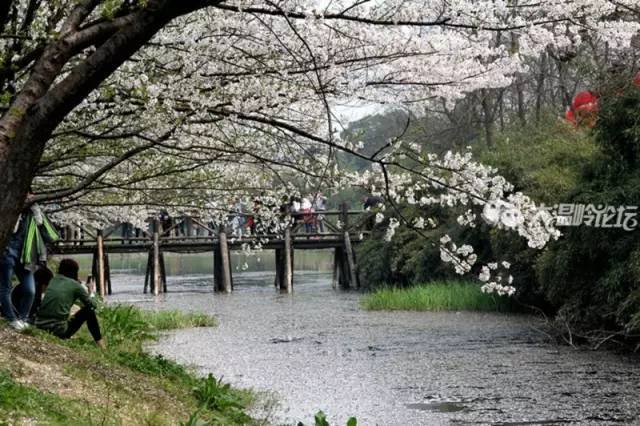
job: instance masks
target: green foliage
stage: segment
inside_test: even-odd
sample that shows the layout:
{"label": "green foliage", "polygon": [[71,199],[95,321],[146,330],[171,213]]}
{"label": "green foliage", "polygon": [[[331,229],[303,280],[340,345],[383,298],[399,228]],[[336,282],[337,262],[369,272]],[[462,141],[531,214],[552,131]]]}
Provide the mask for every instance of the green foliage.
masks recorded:
{"label": "green foliage", "polygon": [[[160,393],[173,396],[172,403],[177,407],[197,410],[185,424],[194,425],[249,425],[257,423],[243,411],[252,400],[251,392],[234,389],[211,376],[204,378],[199,378],[186,368],[173,361],[145,352],[143,348],[144,341],[154,338],[158,331],[176,327],[208,326],[213,324],[213,318],[198,314],[184,314],[171,311],[163,312],[145,311],[135,307],[119,305],[101,305],[97,311],[108,346],[106,350],[98,350],[86,330],[82,329],[78,336],[68,340],[61,340],[50,334],[34,328],[25,333],[49,343],[58,357],[62,355],[56,345],[73,348],[74,356],[68,365],[63,361],[64,372],[84,389],[100,388],[100,392],[104,392],[103,386],[119,396],[104,406],[87,408],[87,401],[45,392],[15,383],[7,372],[0,370],[0,425],[3,418],[27,419],[41,421],[45,424],[68,424],[68,419],[73,418],[77,424],[110,424],[114,414],[108,410],[120,410],[118,399],[131,400],[126,384],[127,375]],[[152,410],[144,413],[146,424],[167,424],[166,415]],[[116,382],[101,382],[112,372]]]}
{"label": "green foliage", "polygon": [[200,380],[193,389],[193,392],[196,398],[201,404],[209,409],[223,411],[229,409],[238,409],[243,407],[242,402],[238,396],[231,393],[231,389],[230,384],[226,384],[222,382],[222,379],[217,379],[210,374],[205,378]]}
{"label": "green foliage", "polygon": [[[315,414],[314,419],[314,425],[317,426],[330,426],[330,424],[326,418],[326,414],[322,411],[319,411]],[[354,417],[352,417],[347,420],[346,426],[357,426],[357,419]],[[304,426],[304,423],[300,422],[296,425],[299,426]]]}
{"label": "green foliage", "polygon": [[116,352],[114,356],[118,364],[122,365],[142,373],[188,383],[192,383],[193,379],[191,375],[183,366],[165,358],[160,355],[154,355],[143,352]]}
{"label": "green foliage", "polygon": [[[455,220],[462,211],[448,210],[432,207],[419,210],[416,206],[402,206],[402,215],[411,221],[419,215],[438,218],[438,227],[424,231],[424,237],[403,226],[399,227],[392,241],[384,242],[384,225],[373,234],[373,238],[367,241],[358,248],[358,257],[364,284],[370,288],[391,284],[400,287],[429,281],[457,279],[453,269],[441,261],[438,243],[439,237],[446,233],[456,241],[463,241],[472,245],[478,255],[478,264],[499,259],[509,260],[512,265],[510,270],[518,290],[515,297],[522,302],[548,308],[548,303],[536,278],[535,261],[542,252],[528,247],[525,239],[513,232],[494,229],[487,226],[479,226],[474,229],[461,229]],[[528,195],[538,202],[551,205],[567,201],[583,170],[598,154],[598,148],[588,133],[574,130],[554,117],[537,125],[509,129],[497,137],[494,146],[478,148],[476,155],[482,163],[495,167],[516,189]]]}
{"label": "green foliage", "polygon": [[[456,277],[451,268],[441,262],[439,249],[436,243],[443,232],[448,232],[442,227],[430,230],[424,230],[424,236],[419,234],[403,225],[398,228],[394,237],[389,241],[385,241],[384,236],[388,222],[388,217],[375,228],[370,238],[356,248],[361,277],[364,287],[371,289],[391,283],[396,286],[404,286],[436,279],[446,279]],[[411,220],[419,214],[426,214],[436,216],[446,222],[446,218],[450,218],[454,223],[456,217],[437,208],[425,209],[421,212],[414,206],[406,206],[401,209],[402,216]],[[387,210],[387,216],[393,213]]]}
{"label": "green foliage", "polygon": [[[231,388],[230,384],[223,383],[221,379],[217,379],[210,374],[205,378],[198,379],[192,390],[194,396],[198,402],[200,410],[206,410],[211,413],[219,413],[223,415],[225,419],[232,419],[239,424],[247,424],[252,419],[243,412],[248,403],[248,396]],[[201,421],[200,416],[196,413],[195,418],[190,419],[191,422],[196,421]],[[219,424],[214,414],[210,424]]]}
{"label": "green foliage", "polygon": [[[341,134],[341,138],[350,143],[357,146],[360,141],[364,144],[363,148],[357,151],[364,156],[369,157],[387,145],[389,141],[393,140],[402,134],[407,124],[408,117],[406,112],[402,110],[389,110],[381,113],[365,117],[350,124]],[[344,153],[340,152],[337,155],[337,160],[341,167],[350,170],[357,170],[361,171],[370,167],[371,163],[367,160]]]}
{"label": "green foliage", "polygon": [[553,204],[563,200],[563,195],[571,191],[579,179],[583,170],[589,163],[597,151],[596,146],[588,133],[576,129],[554,118],[543,123],[510,129],[498,137],[493,148],[484,147],[477,152],[480,162],[496,167],[502,176],[515,186],[515,190],[524,192],[538,203]]}
{"label": "green foliage", "polygon": [[[536,269],[543,289],[554,306],[558,309],[559,317],[577,332],[587,337],[617,333],[627,336],[640,331],[640,242],[637,237],[637,231],[625,231],[619,228],[597,228],[582,226],[564,229],[565,235],[558,241],[552,244],[537,263]],[[636,205],[640,197],[640,89],[635,87],[614,90],[613,95],[601,98],[601,110],[595,131],[595,138],[602,151],[589,165],[567,201],[572,203],[615,206]]]}
{"label": "green foliage", "polygon": [[109,20],[114,19],[116,14],[123,4],[125,0],[105,0],[101,6],[101,13],[102,17]]}
{"label": "green foliage", "polygon": [[185,313],[181,311],[174,310],[170,311],[165,311],[151,312],[148,316],[147,320],[155,330],[169,330],[179,328],[204,327],[211,327],[216,325],[214,318],[208,315],[200,313]]}
{"label": "green foliage", "polygon": [[314,416],[315,426],[330,426],[327,420],[326,419],[326,415],[321,411]]}
{"label": "green foliage", "polygon": [[454,281],[446,281],[444,282],[433,282],[402,289],[393,287],[379,289],[374,292],[363,297],[361,303],[364,308],[370,310],[402,310],[425,311],[456,311],[460,310],[471,311],[492,311],[505,312],[513,310],[513,302],[509,297],[482,293],[477,283]]}
{"label": "green foliage", "polygon": [[154,335],[152,333],[153,328],[151,324],[143,318],[143,311],[135,307],[121,305],[111,306],[103,305],[99,310],[98,314],[102,330],[104,335],[108,336],[110,345],[119,345],[128,342],[141,342],[147,340],[153,339]]}
{"label": "green foliage", "polygon": [[8,371],[0,370],[0,413],[4,418],[9,413],[29,414],[34,417],[42,420],[47,419],[53,422],[61,422],[75,411],[61,403],[61,399],[55,395],[41,392],[35,389],[24,386],[15,382],[11,377]]}
{"label": "green foliage", "polygon": [[130,344],[134,342],[141,342],[153,339],[156,331],[193,327],[215,326],[215,320],[210,316],[199,313],[185,313],[178,311],[145,311],[133,306],[119,305],[101,305],[98,310],[98,315],[103,333],[107,336],[110,345]]}

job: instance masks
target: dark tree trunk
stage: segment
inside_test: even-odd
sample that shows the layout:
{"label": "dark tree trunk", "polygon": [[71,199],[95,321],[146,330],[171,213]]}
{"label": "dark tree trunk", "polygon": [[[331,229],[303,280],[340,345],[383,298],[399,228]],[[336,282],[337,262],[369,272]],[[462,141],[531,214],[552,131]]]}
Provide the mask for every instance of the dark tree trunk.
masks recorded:
{"label": "dark tree trunk", "polygon": [[493,119],[494,113],[489,96],[489,91],[485,89],[481,89],[481,94],[482,98],[481,103],[483,119],[483,124],[485,136],[485,142],[488,148],[494,146],[494,126]]}
{"label": "dark tree trunk", "polygon": [[[47,141],[53,131],[73,109],[164,26],[175,17],[220,2],[203,0],[184,1],[172,0],[150,0],[144,8],[133,12],[121,19],[121,27],[96,24],[94,28],[79,30],[82,23],[99,2],[94,0],[86,0],[78,2],[71,12],[60,37],[47,46],[36,62],[28,80],[18,94],[8,110],[0,119],[0,248],[5,247],[11,232],[24,203],[25,198]],[[54,86],[54,82],[69,59],[85,47],[94,44],[98,46],[95,52],[82,61],[61,81]]]}
{"label": "dark tree trunk", "polygon": [[537,81],[537,89],[535,109],[535,119],[537,124],[539,124],[541,119],[541,114],[542,106],[544,101],[545,89],[545,83],[547,68],[546,54],[543,53],[540,59],[539,70]]}
{"label": "dark tree trunk", "polygon": [[525,105],[524,86],[522,78],[519,74],[516,78],[516,83],[517,105],[517,112],[520,123],[522,126],[526,126],[526,110]]}

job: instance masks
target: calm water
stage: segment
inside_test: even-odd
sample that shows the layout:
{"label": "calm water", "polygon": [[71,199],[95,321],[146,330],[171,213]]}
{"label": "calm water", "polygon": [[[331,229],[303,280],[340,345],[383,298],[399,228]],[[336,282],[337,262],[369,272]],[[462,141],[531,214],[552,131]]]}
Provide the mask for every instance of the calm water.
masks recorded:
{"label": "calm water", "polygon": [[272,272],[245,272],[234,275],[236,290],[232,295],[212,295],[211,275],[194,275],[169,278],[169,294],[157,298],[141,294],[142,276],[121,274],[114,277],[114,299],[138,304],[146,308],[194,310],[215,314],[220,324],[215,328],[182,330],[166,335],[153,348],[157,353],[196,367],[202,373],[210,372],[238,386],[273,392],[280,404],[267,412],[274,424],[312,423],[312,416],[319,408],[325,411],[333,424],[343,425],[349,416],[356,416],[362,425],[426,425],[469,424],[519,425],[530,424],[640,424],[640,366],[638,359],[602,352],[579,351],[549,344],[544,335],[531,328],[537,324],[534,318],[472,313],[390,313],[361,311],[358,306],[359,294],[332,291],[328,274],[316,272],[296,273],[295,295],[281,295],[274,292]]}

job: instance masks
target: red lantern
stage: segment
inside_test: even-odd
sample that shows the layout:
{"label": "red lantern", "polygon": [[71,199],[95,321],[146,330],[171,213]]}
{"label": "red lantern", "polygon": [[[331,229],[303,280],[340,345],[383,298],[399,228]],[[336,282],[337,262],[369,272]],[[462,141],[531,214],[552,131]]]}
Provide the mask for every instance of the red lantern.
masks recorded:
{"label": "red lantern", "polygon": [[598,109],[598,105],[597,100],[596,102],[592,102],[581,105],[574,109],[578,116],[588,115],[590,114],[597,113]]}
{"label": "red lantern", "polygon": [[585,91],[577,93],[572,102],[572,107],[575,111],[583,105],[594,103],[597,105],[598,98],[590,91]]}
{"label": "red lantern", "polygon": [[640,87],[640,72],[638,72],[635,77],[633,81],[633,84],[636,86]]}
{"label": "red lantern", "polygon": [[597,115],[599,107],[598,101],[598,97],[590,91],[584,91],[578,93],[573,99],[570,109],[571,114],[567,113],[565,117],[576,126],[581,125],[585,125],[591,128],[594,127],[597,119]]}

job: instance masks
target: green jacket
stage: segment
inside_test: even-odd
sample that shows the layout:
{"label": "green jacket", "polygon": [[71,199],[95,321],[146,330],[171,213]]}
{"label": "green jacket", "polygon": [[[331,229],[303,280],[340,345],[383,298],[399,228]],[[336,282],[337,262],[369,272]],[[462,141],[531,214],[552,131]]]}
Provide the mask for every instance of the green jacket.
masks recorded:
{"label": "green jacket", "polygon": [[39,262],[43,262],[47,260],[47,255],[45,243],[55,242],[60,238],[54,227],[45,215],[40,210],[35,204],[30,210],[30,213],[25,216],[24,239],[21,256],[21,261],[23,265],[34,265]]}
{"label": "green jacket", "polygon": [[45,293],[44,297],[37,315],[35,323],[37,327],[59,334],[64,333],[67,327],[67,323],[69,319],[71,307],[78,301],[83,305],[95,309],[95,303],[90,297],[86,289],[79,282],[61,275],[56,275],[51,281]]}

